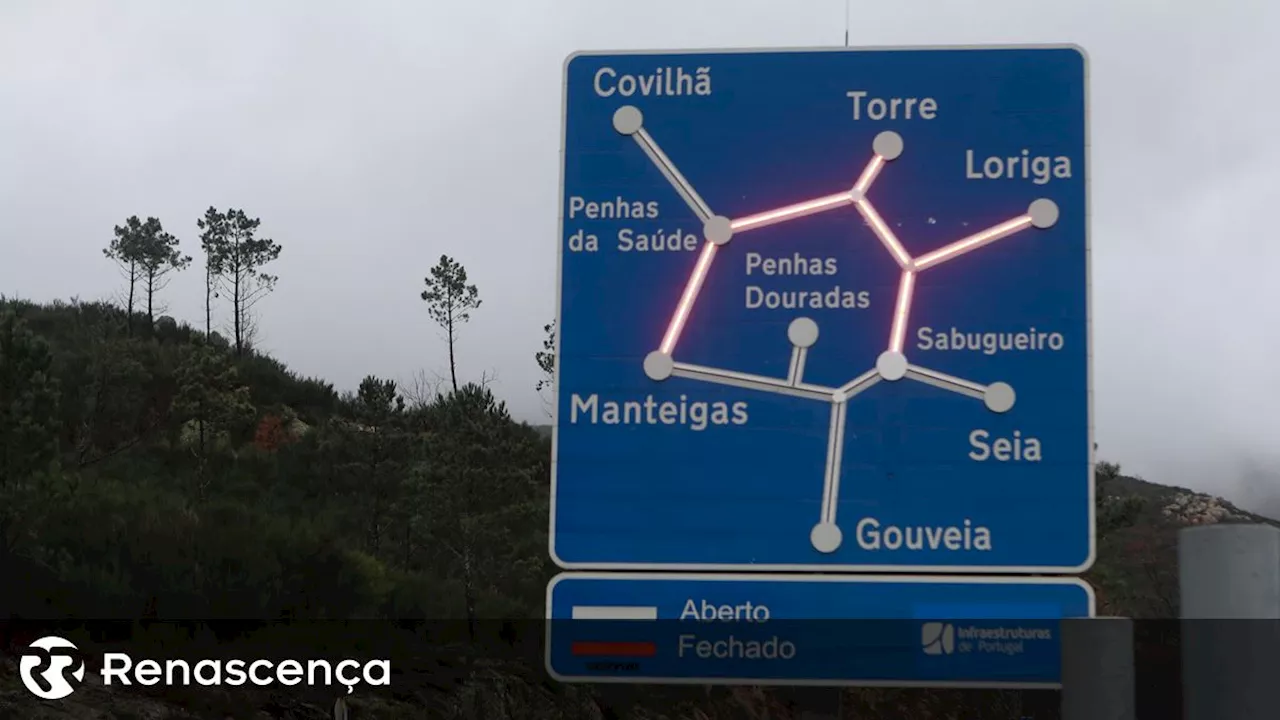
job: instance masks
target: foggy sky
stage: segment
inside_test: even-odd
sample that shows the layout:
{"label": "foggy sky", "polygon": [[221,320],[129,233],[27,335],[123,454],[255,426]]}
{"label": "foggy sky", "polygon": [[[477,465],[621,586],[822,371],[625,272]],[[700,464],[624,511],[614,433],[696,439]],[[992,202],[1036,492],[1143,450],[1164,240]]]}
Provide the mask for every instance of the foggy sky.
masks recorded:
{"label": "foggy sky", "polygon": [[[261,347],[298,371],[352,390],[366,373],[407,381],[418,370],[448,375],[444,344],[418,296],[428,270],[444,252],[463,262],[484,301],[458,342],[464,381],[496,373],[495,388],[518,418],[545,423],[533,356],[554,309],[562,61],[572,50],[835,46],[844,44],[845,0],[585,0],[285,2],[77,2],[5,0],[0,4],[0,294],[37,300],[113,298],[123,281],[100,252],[124,217],[156,215],[198,257],[197,219],[209,205],[243,207],[285,250],[270,270],[281,276],[277,291],[261,303]],[[1089,52],[1096,422],[1101,455],[1151,480],[1254,501],[1280,492],[1280,447],[1270,436],[1280,427],[1280,245],[1267,219],[1276,212],[1280,151],[1274,94],[1280,7],[1258,0],[1191,3],[1184,0],[925,0],[875,3],[853,0],[850,27],[852,45],[1079,42]],[[164,291],[168,314],[197,325],[203,315],[199,259]]]}

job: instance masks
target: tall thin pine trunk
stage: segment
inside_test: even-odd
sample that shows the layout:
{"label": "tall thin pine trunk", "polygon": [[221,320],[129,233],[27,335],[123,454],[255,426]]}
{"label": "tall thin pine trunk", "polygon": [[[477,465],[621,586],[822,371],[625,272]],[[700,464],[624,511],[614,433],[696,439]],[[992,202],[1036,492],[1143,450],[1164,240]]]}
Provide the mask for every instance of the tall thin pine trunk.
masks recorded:
{"label": "tall thin pine trunk", "polygon": [[129,288],[126,327],[127,331],[127,335],[131,336],[133,327],[133,317],[135,302],[135,291],[137,279],[136,266],[136,262],[130,260],[129,267]]}
{"label": "tall thin pine trunk", "polygon": [[465,606],[469,640],[474,643],[477,632],[477,614],[473,563],[470,548],[467,547],[463,565],[464,575],[463,584]]}
{"label": "tall thin pine trunk", "polygon": [[211,336],[211,310],[212,290],[214,278],[211,262],[206,258],[206,291],[205,295],[206,337],[207,341]]}
{"label": "tall thin pine trunk", "polygon": [[449,321],[448,341],[449,359],[453,392],[457,394],[458,388],[456,373],[456,366],[454,350],[454,334],[452,317]]}
{"label": "tall thin pine trunk", "polygon": [[[212,251],[206,249],[206,278],[205,311],[206,328],[205,341],[208,346],[212,348],[211,314],[213,287],[216,277],[213,270]],[[197,412],[198,438],[200,458],[200,478],[199,482],[203,483],[204,465],[207,450],[206,441],[206,427],[207,415],[204,394],[201,392]]]}
{"label": "tall thin pine trunk", "polygon": [[242,300],[240,292],[241,280],[241,275],[237,267],[233,277],[233,302],[234,324],[235,343],[237,356],[242,355],[243,343],[242,316]]}
{"label": "tall thin pine trunk", "polygon": [[154,328],[153,301],[156,278],[156,270],[148,270],[147,291],[147,314],[149,326],[149,330]]}

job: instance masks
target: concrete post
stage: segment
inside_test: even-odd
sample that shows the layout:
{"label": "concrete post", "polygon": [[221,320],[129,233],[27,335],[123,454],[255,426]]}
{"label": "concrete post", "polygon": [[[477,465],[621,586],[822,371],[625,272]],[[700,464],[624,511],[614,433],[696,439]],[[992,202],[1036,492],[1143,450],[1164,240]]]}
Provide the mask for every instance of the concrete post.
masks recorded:
{"label": "concrete post", "polygon": [[1257,720],[1276,717],[1280,703],[1280,528],[1259,524],[1221,524],[1183,529],[1179,538],[1179,557],[1184,720]]}
{"label": "concrete post", "polygon": [[1061,625],[1061,720],[1136,720],[1133,623],[1128,618],[1102,617],[1064,620]]}

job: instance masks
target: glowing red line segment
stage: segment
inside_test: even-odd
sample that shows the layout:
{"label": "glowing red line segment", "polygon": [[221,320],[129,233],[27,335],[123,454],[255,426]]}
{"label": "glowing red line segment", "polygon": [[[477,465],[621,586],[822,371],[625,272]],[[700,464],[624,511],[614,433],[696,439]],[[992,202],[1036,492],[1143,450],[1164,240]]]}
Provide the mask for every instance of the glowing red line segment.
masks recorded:
{"label": "glowing red line segment", "polygon": [[650,642],[602,642],[576,641],[571,644],[571,654],[575,656],[603,656],[626,657],[654,657],[657,653],[656,643]]}
{"label": "glowing red line segment", "polygon": [[865,200],[861,200],[856,203],[856,207],[870,226],[877,237],[903,269],[911,267],[911,258],[893,232],[869,202]]}
{"label": "glowing red line segment", "polygon": [[962,239],[944,247],[921,256],[914,261],[915,266],[919,271],[962,255],[1031,226],[1032,222],[1030,215],[1022,215]]}
{"label": "glowing red line segment", "polygon": [[908,270],[902,274],[895,310],[888,350],[901,353],[903,349],[913,296],[914,282],[916,273]]}
{"label": "glowing red line segment", "polygon": [[731,221],[730,226],[734,231],[746,230],[761,227],[796,218],[840,207],[852,203],[853,198],[850,192],[846,191],[756,214],[737,219]]}
{"label": "glowing red line segment", "polygon": [[710,242],[706,242],[689,279],[683,294],[669,325],[660,347],[661,352],[670,356],[678,339],[711,265],[718,246]]}
{"label": "glowing red line segment", "polygon": [[858,193],[865,194],[878,175],[886,161],[881,155],[875,155],[866,167],[853,188]]}

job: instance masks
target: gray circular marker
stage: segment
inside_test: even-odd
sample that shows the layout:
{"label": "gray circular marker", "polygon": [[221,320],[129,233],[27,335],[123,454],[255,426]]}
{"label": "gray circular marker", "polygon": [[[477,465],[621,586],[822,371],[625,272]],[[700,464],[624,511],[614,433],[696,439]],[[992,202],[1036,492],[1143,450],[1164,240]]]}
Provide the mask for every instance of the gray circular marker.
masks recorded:
{"label": "gray circular marker", "polygon": [[896,381],[902,379],[906,374],[908,363],[904,354],[894,351],[884,351],[876,360],[876,370],[885,381]]}
{"label": "gray circular marker", "polygon": [[988,409],[997,413],[1004,413],[1012,408],[1016,399],[1016,395],[1013,389],[1009,384],[1002,382],[996,382],[987,387],[984,393],[983,400]]}
{"label": "gray circular marker", "polygon": [[793,320],[789,325],[787,333],[789,340],[793,346],[801,348],[809,348],[815,344],[819,334],[819,330],[815,321],[806,317],[801,317]]}
{"label": "gray circular marker", "polygon": [[708,241],[716,245],[723,245],[729,242],[733,235],[733,231],[730,219],[724,216],[717,215],[710,218],[704,223],[704,235]]}
{"label": "gray circular marker", "polygon": [[659,350],[655,350],[646,356],[643,363],[644,372],[651,379],[657,381],[661,381],[670,377],[674,368],[674,362],[672,356]]}
{"label": "gray circular marker", "polygon": [[641,111],[634,106],[627,105],[620,108],[613,114],[613,126],[618,133],[625,135],[632,135],[639,131],[643,122],[643,117]]}
{"label": "gray circular marker", "polygon": [[1059,209],[1055,202],[1051,200],[1042,198],[1034,201],[1029,205],[1028,211],[1033,226],[1041,229],[1050,227],[1056,223],[1059,217]]}
{"label": "gray circular marker", "polygon": [[886,161],[893,160],[900,156],[904,147],[904,143],[902,137],[897,133],[893,131],[884,131],[876,135],[873,141],[873,151],[878,155],[882,156]]}
{"label": "gray circular marker", "polygon": [[830,553],[838,549],[842,542],[842,532],[837,525],[830,523],[819,523],[812,528],[810,536],[811,543],[816,550],[823,553]]}

